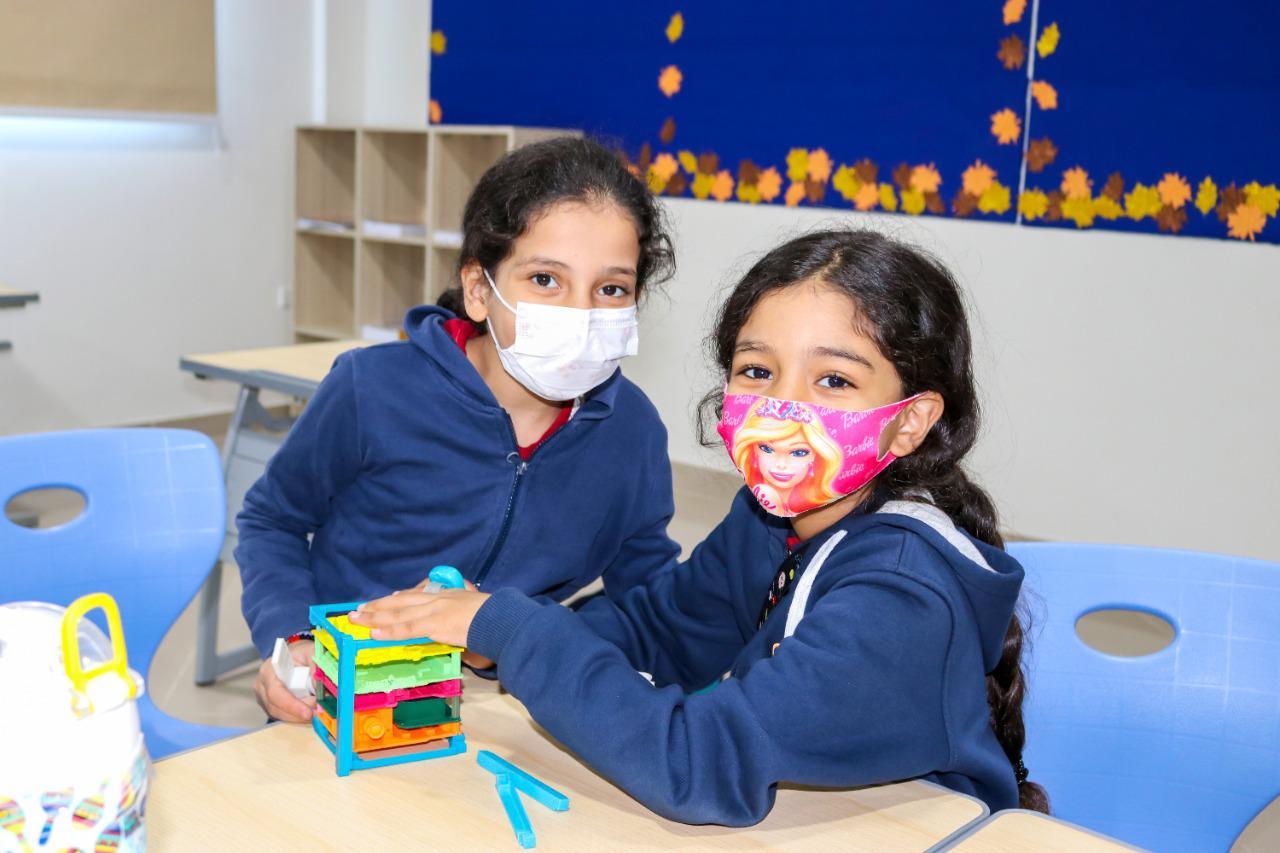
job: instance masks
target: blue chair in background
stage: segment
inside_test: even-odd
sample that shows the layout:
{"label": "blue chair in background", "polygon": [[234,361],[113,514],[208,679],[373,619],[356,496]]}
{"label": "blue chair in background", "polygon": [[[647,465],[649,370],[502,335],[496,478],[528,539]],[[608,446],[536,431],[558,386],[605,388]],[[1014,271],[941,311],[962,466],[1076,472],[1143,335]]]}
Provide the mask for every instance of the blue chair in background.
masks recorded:
{"label": "blue chair in background", "polygon": [[[1007,550],[1024,565],[1031,623],[1026,661],[1031,684],[1024,707],[1027,738],[1024,759],[1033,780],[1046,786],[1054,815],[1152,850],[1226,851],[1250,820],[1280,793],[1280,564],[1200,553],[1146,548],[1055,543],[1013,543]],[[1176,632],[1171,646],[1142,657],[1117,657],[1089,648],[1076,634],[1076,623],[1085,613],[1114,608],[1148,612],[1169,621]]]}
{"label": "blue chair in background", "polygon": [[[0,603],[38,599],[64,606],[84,594],[100,590],[112,594],[120,608],[130,666],[146,677],[159,643],[201,585],[216,560],[225,534],[225,491],[218,449],[204,434],[171,429],[101,429],[0,438],[0,508],[21,492],[58,486],[80,492],[86,500],[83,513],[66,524],[48,529],[29,529],[10,522],[0,512]],[[149,752],[157,758],[240,732],[180,721],[158,710],[147,692],[137,704]]]}

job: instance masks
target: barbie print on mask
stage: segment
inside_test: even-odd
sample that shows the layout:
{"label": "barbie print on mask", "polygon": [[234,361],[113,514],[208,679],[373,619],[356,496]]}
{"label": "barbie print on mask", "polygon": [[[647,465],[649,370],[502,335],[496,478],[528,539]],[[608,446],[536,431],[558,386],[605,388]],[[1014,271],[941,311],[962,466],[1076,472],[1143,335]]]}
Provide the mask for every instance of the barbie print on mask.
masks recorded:
{"label": "barbie print on mask", "polygon": [[743,474],[754,495],[765,509],[778,515],[793,515],[805,508],[823,505],[840,496],[833,484],[840,471],[842,459],[841,449],[831,438],[811,407],[800,404],[789,404],[785,413],[776,406],[777,401],[762,398],[750,411],[735,436],[731,454],[735,465]]}

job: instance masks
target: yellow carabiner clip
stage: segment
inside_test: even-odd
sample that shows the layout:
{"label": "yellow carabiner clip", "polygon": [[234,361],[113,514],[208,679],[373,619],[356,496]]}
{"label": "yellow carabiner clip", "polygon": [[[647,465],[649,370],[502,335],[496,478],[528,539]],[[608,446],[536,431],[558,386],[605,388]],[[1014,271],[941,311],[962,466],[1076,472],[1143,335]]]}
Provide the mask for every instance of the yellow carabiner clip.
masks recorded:
{"label": "yellow carabiner clip", "polygon": [[[92,704],[88,697],[87,684],[104,673],[114,673],[128,685],[128,699],[136,698],[137,687],[128,670],[126,649],[123,630],[117,603],[109,594],[99,592],[83,596],[69,605],[62,620],[62,643],[64,666],[67,676],[80,695],[88,703],[87,712],[92,713]],[[98,608],[102,609],[106,617],[113,654],[109,660],[87,671],[82,666],[79,646],[78,625],[88,612]]]}

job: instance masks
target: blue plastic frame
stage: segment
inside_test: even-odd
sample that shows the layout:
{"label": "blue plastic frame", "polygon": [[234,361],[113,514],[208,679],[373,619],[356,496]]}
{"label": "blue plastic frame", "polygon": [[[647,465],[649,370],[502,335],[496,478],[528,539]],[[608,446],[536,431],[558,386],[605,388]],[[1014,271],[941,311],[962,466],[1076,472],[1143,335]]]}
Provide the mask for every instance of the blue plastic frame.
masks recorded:
{"label": "blue plastic frame", "polygon": [[355,610],[362,602],[349,602],[334,604],[309,606],[310,624],[327,630],[338,646],[337,713],[335,720],[336,738],[331,738],[328,731],[316,716],[312,716],[312,728],[335,757],[338,777],[347,776],[353,771],[445,757],[465,753],[467,749],[465,735],[461,734],[450,736],[446,747],[379,758],[363,758],[353,750],[354,734],[355,663],[358,652],[364,649],[434,642],[427,637],[405,640],[359,640],[335,628],[329,617],[349,613]]}

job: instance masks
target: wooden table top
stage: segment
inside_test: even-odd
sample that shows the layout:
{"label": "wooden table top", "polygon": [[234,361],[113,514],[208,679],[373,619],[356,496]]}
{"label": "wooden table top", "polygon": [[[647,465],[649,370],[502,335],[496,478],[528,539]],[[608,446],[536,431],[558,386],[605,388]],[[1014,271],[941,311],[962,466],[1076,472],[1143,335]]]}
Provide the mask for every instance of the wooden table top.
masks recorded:
{"label": "wooden table top", "polygon": [[271,390],[306,398],[310,397],[330,370],[335,359],[343,353],[356,348],[372,345],[374,341],[350,339],[244,350],[188,355],[180,358],[179,367],[200,377],[222,379],[257,388]]}
{"label": "wooden table top", "polygon": [[157,762],[146,820],[152,851],[229,850],[403,849],[424,850],[519,850],[495,790],[493,776],[476,765],[476,751],[488,748],[571,797],[569,811],[555,814],[524,798],[539,849],[598,851],[603,849],[840,851],[847,850],[923,850],[985,817],[986,807],[979,801],[921,781],[844,791],[781,788],[773,811],[759,826],[743,829],[678,824],[656,816],[573,757],[538,728],[516,700],[489,682],[467,675],[462,716],[469,751],[456,756],[336,775],[334,759],[309,726],[279,724]]}
{"label": "wooden table top", "polygon": [[339,355],[352,349],[369,345],[374,342],[362,340],[341,340],[191,355],[184,356],[182,361],[194,367],[219,368],[223,370],[249,372],[266,372],[290,376],[318,383],[327,375],[333,362]]}
{"label": "wooden table top", "polygon": [[1113,853],[1138,849],[1124,843],[1076,825],[1034,812],[1008,809],[990,816],[947,850],[968,853],[1020,853],[1034,849],[1040,853]]}

